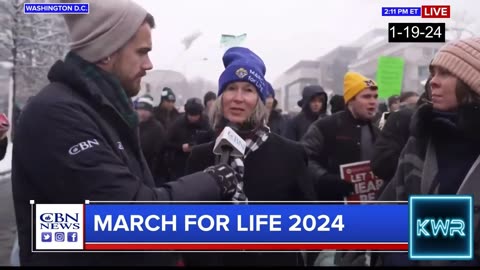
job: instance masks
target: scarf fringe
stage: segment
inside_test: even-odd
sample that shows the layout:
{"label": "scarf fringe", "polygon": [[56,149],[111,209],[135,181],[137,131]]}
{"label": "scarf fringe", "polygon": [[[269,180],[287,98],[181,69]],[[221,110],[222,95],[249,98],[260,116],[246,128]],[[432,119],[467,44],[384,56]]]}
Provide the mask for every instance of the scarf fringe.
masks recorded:
{"label": "scarf fringe", "polygon": [[244,175],[244,161],[249,154],[259,149],[260,146],[267,140],[269,136],[270,130],[268,126],[263,126],[256,131],[254,137],[246,140],[246,149],[245,153],[243,157],[232,157],[230,161],[231,167],[236,171],[239,181],[237,185],[236,191],[232,199],[237,204],[245,204],[249,201],[244,191],[244,183],[243,179]]}

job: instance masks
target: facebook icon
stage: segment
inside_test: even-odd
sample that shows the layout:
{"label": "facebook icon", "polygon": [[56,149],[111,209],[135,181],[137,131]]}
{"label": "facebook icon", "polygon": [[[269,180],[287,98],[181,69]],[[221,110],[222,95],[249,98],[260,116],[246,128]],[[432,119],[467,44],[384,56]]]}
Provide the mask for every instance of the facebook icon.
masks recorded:
{"label": "facebook icon", "polygon": [[67,234],[67,242],[77,242],[78,238],[77,236],[77,232],[70,232],[68,233]]}
{"label": "facebook icon", "polygon": [[409,258],[413,260],[471,260],[473,256],[473,200],[472,196],[446,195],[410,196],[409,201]]}

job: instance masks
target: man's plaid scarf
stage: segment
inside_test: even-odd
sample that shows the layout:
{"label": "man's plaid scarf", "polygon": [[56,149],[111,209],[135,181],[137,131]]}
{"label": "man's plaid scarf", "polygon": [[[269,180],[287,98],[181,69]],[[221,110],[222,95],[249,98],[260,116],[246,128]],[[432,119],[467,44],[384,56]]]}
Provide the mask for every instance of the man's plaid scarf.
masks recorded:
{"label": "man's plaid scarf", "polygon": [[232,199],[233,201],[242,202],[247,202],[248,200],[244,191],[244,183],[243,179],[244,175],[244,161],[249,154],[257,150],[268,138],[270,131],[269,126],[262,126],[255,131],[252,136],[251,136],[245,140],[246,144],[246,148],[245,153],[243,157],[231,157],[229,161],[230,165],[236,172],[239,179],[236,191]]}
{"label": "man's plaid scarf", "polygon": [[76,54],[70,51],[65,58],[65,63],[68,64],[74,65],[79,68],[87,79],[92,81],[95,86],[99,89],[98,94],[103,95],[113,106],[118,113],[128,125],[132,129],[138,126],[138,117],[133,108],[133,105],[130,99],[121,85],[118,79],[112,75],[98,67],[94,64],[86,61]]}

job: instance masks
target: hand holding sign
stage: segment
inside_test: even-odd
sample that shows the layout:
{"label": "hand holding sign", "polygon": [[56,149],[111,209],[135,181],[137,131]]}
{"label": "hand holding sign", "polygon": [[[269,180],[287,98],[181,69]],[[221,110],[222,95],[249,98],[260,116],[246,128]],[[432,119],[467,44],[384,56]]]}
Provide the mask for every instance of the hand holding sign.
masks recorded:
{"label": "hand holding sign", "polygon": [[3,140],[7,134],[8,131],[10,126],[8,119],[8,117],[4,114],[0,114],[0,140]]}
{"label": "hand holding sign", "polygon": [[341,176],[346,181],[351,182],[354,186],[354,194],[346,198],[347,202],[350,201],[369,201],[376,200],[379,191],[383,185],[384,181],[373,174],[372,169],[371,171],[370,161],[361,161],[363,162],[358,162],[346,164],[340,166]]}

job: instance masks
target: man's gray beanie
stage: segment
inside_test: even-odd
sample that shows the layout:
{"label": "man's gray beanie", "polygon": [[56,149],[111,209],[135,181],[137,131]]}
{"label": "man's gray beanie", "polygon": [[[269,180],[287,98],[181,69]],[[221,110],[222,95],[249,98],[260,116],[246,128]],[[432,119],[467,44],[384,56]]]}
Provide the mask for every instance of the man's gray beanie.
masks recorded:
{"label": "man's gray beanie", "polygon": [[89,62],[96,62],[109,56],[125,45],[136,33],[144,21],[147,15],[147,11],[136,3],[130,0],[88,0],[84,1],[74,0],[61,0],[62,3],[89,3],[89,14],[65,14],[64,18],[68,27],[71,38],[70,49]]}

